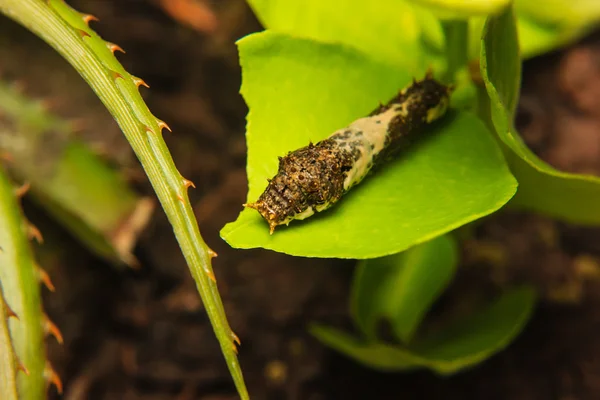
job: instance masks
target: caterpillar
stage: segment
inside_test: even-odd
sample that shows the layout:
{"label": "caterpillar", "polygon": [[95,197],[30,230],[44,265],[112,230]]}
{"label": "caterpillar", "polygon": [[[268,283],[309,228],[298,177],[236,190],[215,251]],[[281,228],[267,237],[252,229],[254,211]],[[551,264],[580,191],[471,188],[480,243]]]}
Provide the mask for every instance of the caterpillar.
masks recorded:
{"label": "caterpillar", "polygon": [[353,122],[346,127],[336,131],[326,139],[291,152],[279,159],[278,173],[268,181],[268,186],[255,203],[245,203],[244,206],[258,211],[268,224],[272,235],[277,225],[287,225],[293,220],[302,220],[329,208],[340,200],[345,193],[363,180],[368,173],[396,156],[421,134],[427,126],[444,115],[448,106],[452,88],[442,84],[434,79],[432,73],[428,72],[423,80],[413,82],[386,104],[378,107],[370,114]]}

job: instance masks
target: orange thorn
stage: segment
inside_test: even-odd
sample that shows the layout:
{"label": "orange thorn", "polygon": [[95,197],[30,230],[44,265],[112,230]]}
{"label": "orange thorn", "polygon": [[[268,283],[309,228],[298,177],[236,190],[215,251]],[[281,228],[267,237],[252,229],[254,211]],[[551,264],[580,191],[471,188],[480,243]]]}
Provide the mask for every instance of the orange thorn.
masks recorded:
{"label": "orange thorn", "polygon": [[216,279],[216,278],[213,272],[212,271],[208,271],[206,272],[209,278],[215,283],[217,282]]}
{"label": "orange thorn", "polygon": [[177,199],[183,203],[184,201],[185,203],[185,201],[184,197],[180,194],[177,194]]}
{"label": "orange thorn", "polygon": [[6,304],[5,303],[6,313],[7,319],[13,317],[19,320],[19,318],[17,314]]}
{"label": "orange thorn", "polygon": [[125,54],[126,52],[118,45],[113,43],[107,42],[106,41],[107,46],[114,55],[115,51],[119,51]]}
{"label": "orange thorn", "polygon": [[109,71],[115,81],[118,79],[123,79],[123,75],[118,72],[114,71],[110,70],[112,71]]}
{"label": "orange thorn", "polygon": [[29,240],[34,239],[40,244],[44,243],[43,242],[43,237],[41,233],[37,227],[30,223],[28,223],[27,226],[27,235]]}
{"label": "orange thorn", "polygon": [[46,314],[44,314],[43,328],[46,335],[51,334],[56,339],[58,343],[62,345],[64,341],[63,342],[63,338],[62,334],[57,326],[50,320]]}
{"label": "orange thorn", "polygon": [[19,361],[17,361],[17,370],[21,371],[26,374],[25,375],[29,376],[30,374],[29,370]]}
{"label": "orange thorn", "polygon": [[87,32],[85,30],[77,29],[76,30],[79,34],[82,37],[80,38],[91,37],[91,35]]}
{"label": "orange thorn", "polygon": [[87,24],[89,25],[89,22],[92,21],[99,21],[99,20],[96,16],[89,14],[83,14],[82,17],[83,21]]}
{"label": "orange thorn", "polygon": [[55,292],[55,287],[48,274],[44,269],[38,266],[37,269],[38,273],[38,277],[39,279],[49,291],[54,292]]}
{"label": "orange thorn", "polygon": [[195,184],[191,181],[184,178],[183,179],[183,184],[186,189],[190,187],[196,188]]}
{"label": "orange thorn", "polygon": [[163,130],[161,129],[166,129],[170,132],[172,132],[171,128],[163,121],[161,120],[157,120],[158,125],[161,131]]}
{"label": "orange thorn", "polygon": [[208,253],[211,258],[214,258],[218,256],[218,255],[214,250],[210,249],[209,248]]}
{"label": "orange thorn", "polygon": [[22,198],[29,190],[31,186],[29,182],[25,182],[19,187],[15,190],[15,194],[18,198]]}
{"label": "orange thorn", "polygon": [[61,381],[58,375],[49,363],[50,362],[46,362],[46,365],[44,371],[44,376],[48,382],[53,383],[56,388],[59,394],[62,394],[63,390],[62,382]]}
{"label": "orange thorn", "polygon": [[133,82],[136,86],[137,87],[143,86],[147,88],[151,88],[150,87],[143,79],[137,77],[133,77]]}
{"label": "orange thorn", "polygon": [[231,330],[231,335],[234,343],[237,343],[238,346],[242,345],[241,344],[241,342],[238,336],[232,331]]}

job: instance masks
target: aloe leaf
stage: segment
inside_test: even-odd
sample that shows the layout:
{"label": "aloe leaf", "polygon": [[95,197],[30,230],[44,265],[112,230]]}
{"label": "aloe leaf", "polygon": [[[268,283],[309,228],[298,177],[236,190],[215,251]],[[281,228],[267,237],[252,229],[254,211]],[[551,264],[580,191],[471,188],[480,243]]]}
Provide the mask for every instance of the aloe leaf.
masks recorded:
{"label": "aloe leaf", "polygon": [[154,202],[148,198],[140,198],[128,185],[116,170],[111,169],[102,159],[74,137],[71,124],[48,112],[37,102],[33,101],[6,83],[0,81],[0,150],[11,156],[6,166],[12,177],[20,182],[28,182],[31,186],[29,193],[35,201],[68,228],[74,236],[95,253],[115,263],[135,264],[136,260],[131,252],[139,231],[144,227],[152,213]]}
{"label": "aloe leaf", "polygon": [[592,176],[562,172],[555,169],[537,157],[525,144],[514,127],[513,120],[519,94],[521,67],[516,23],[513,10],[509,8],[502,15],[490,17],[487,21],[481,45],[481,71],[490,101],[490,118],[498,136],[506,147],[506,157],[512,171],[519,182],[519,189],[511,204],[523,208],[540,212],[575,223],[592,224],[600,224],[600,178]]}
{"label": "aloe leaf", "polygon": [[10,318],[8,322],[10,336],[16,357],[13,361],[13,367],[16,371],[20,363],[28,371],[28,375],[21,373],[16,374],[19,398],[26,399],[45,399],[46,383],[44,376],[46,361],[43,324],[44,318],[42,310],[40,288],[38,277],[38,270],[33,258],[32,251],[27,236],[27,226],[16,198],[14,189],[2,168],[0,168],[0,225],[0,283],[2,287],[4,304],[3,313],[7,313],[7,306],[16,314],[17,318]]}
{"label": "aloe leaf", "polygon": [[310,331],[322,342],[332,348],[367,366],[384,371],[401,371],[426,368],[442,375],[448,375],[473,366],[485,360],[508,346],[524,327],[532,312],[536,298],[535,291],[527,286],[508,291],[486,308],[475,314],[457,322],[436,333],[423,338],[409,346],[394,345],[381,342],[365,341],[331,327],[314,325]]}
{"label": "aloe leaf", "polygon": [[79,13],[60,0],[0,0],[0,11],[24,26],[44,40],[66,59],[88,83],[116,120],[140,161],[170,222],[197,286],[239,394],[245,400],[248,396],[238,359],[234,342],[237,338],[229,326],[218,291],[210,259],[214,254],[202,239],[186,190],[192,183],[181,176],[174,163],[162,136],[162,129],[167,126],[151,113],[138,92],[138,86],[143,84],[142,80],[129,74],[112,54],[119,47],[106,42],[86,25],[93,17]]}
{"label": "aloe leaf", "polygon": [[18,359],[14,349],[9,329],[9,319],[12,315],[12,311],[8,306],[4,298],[1,281],[0,283],[0,398],[7,400],[18,400],[17,375],[19,371],[17,367]]}
{"label": "aloe leaf", "polygon": [[[450,231],[460,226],[497,210],[511,198],[516,189],[516,182],[508,170],[499,148],[482,122],[470,113],[452,111],[427,133],[427,139],[355,187],[334,207],[304,221],[295,221],[271,235],[265,222],[255,210],[247,209],[241,212],[237,220],[222,228],[221,235],[232,247],[243,248],[261,247],[297,256],[351,258],[366,259],[396,253]],[[365,54],[342,45],[327,44],[269,31],[243,38],[239,44],[243,74],[242,93],[250,109],[247,125],[249,202],[255,201],[277,171],[279,156],[322,139],[356,119],[365,116],[381,102],[385,102],[410,82],[412,76],[406,69],[376,61]]]}

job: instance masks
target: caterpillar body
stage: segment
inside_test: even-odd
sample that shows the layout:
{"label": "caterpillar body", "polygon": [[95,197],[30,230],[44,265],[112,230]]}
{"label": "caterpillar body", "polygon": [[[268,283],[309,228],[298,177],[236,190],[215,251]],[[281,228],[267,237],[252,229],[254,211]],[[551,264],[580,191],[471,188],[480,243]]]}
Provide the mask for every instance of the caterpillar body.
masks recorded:
{"label": "caterpillar body", "polygon": [[271,235],[277,226],[287,224],[293,220],[302,220],[329,208],[337,202],[355,185],[361,182],[369,172],[395,156],[404,149],[425,130],[428,125],[444,115],[448,106],[451,87],[438,83],[429,71],[423,80],[415,81],[385,105],[381,105],[368,116],[354,121],[346,127],[335,132],[326,139],[291,152],[279,159],[278,172],[269,182],[267,187],[256,202],[243,205],[257,210],[269,225]]}

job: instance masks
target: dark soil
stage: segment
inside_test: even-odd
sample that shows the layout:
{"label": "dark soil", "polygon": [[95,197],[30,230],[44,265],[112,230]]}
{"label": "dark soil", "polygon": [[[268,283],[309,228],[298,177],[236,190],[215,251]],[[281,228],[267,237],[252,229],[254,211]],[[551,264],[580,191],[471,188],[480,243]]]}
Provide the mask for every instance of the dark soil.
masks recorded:
{"label": "dark soil", "polygon": [[[151,0],[71,0],[73,6],[102,20],[92,26],[128,53],[119,57],[129,71],[143,78],[153,89],[142,91],[152,111],[174,129],[165,138],[183,175],[197,183],[190,196],[206,241],[220,255],[213,263],[230,323],[242,340],[239,356],[251,394],[256,399],[466,399],[557,400],[600,399],[600,286],[597,281],[600,258],[600,229],[573,226],[531,214],[502,212],[473,227],[475,235],[464,242],[462,271],[443,301],[450,301],[473,287],[504,287],[512,283],[531,282],[539,288],[543,298],[527,328],[509,348],[474,369],[445,379],[426,372],[384,374],[371,371],[320,345],[305,329],[312,321],[348,326],[348,290],[353,262],[296,258],[261,250],[242,251],[232,249],[217,236],[220,228],[238,215],[247,189],[245,170],[245,105],[239,94],[240,74],[234,40],[261,28],[242,0],[212,2],[220,26],[212,33],[200,33],[179,25]],[[89,254],[34,207],[27,206],[27,215],[40,227],[48,242],[39,249],[39,258],[52,277],[58,292],[45,295],[45,308],[66,337],[64,347],[49,341],[49,357],[65,384],[64,399],[236,399],[235,391],[195,288],[163,212],[158,209],[135,251],[143,266],[139,271],[117,270]],[[600,36],[593,36],[565,51],[526,62],[518,123],[521,133],[535,152],[559,169],[600,175]],[[5,78],[22,80],[31,96],[47,99],[58,114],[83,120],[82,136],[126,172],[140,192],[150,194],[151,189],[115,123],[82,80],[53,51],[23,29],[2,18],[0,22],[0,70]]]}

